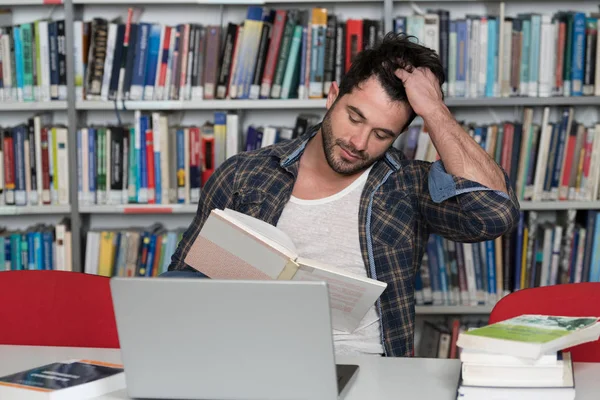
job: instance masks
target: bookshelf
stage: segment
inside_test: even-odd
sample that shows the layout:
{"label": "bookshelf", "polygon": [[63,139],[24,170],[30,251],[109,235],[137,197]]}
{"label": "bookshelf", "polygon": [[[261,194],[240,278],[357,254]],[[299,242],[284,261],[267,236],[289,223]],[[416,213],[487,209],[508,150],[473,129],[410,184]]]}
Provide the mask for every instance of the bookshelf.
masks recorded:
{"label": "bookshelf", "polygon": [[[142,20],[157,21],[165,13],[165,24],[194,21],[197,16],[204,23],[220,23],[222,27],[232,20],[238,23],[243,20],[247,5],[263,5],[288,9],[295,7],[306,9],[316,6],[315,1],[293,0],[228,0],[217,2],[209,0],[22,0],[17,2],[0,0],[0,6],[20,8],[31,5],[37,14],[29,13],[25,19],[30,20],[47,16],[47,11],[58,5],[64,15],[66,25],[67,81],[68,100],[62,101],[0,103],[0,113],[31,113],[49,111],[62,118],[69,128],[69,173],[70,205],[33,206],[19,207],[0,206],[0,215],[27,215],[70,216],[73,241],[72,254],[75,268],[81,271],[84,258],[85,232],[106,223],[111,227],[127,227],[123,215],[137,215],[146,222],[165,221],[175,218],[188,222],[196,211],[196,204],[142,205],[84,205],[78,198],[77,144],[75,138],[79,127],[108,120],[114,123],[116,109],[125,122],[132,122],[133,112],[137,110],[149,112],[155,111],[182,112],[186,121],[198,121],[215,111],[238,111],[243,129],[251,123],[266,119],[288,124],[293,116],[303,111],[323,113],[326,99],[253,100],[149,101],[112,101],[76,100],[74,53],[74,22],[106,14],[106,18],[111,19],[115,16],[125,17],[124,12],[131,6],[147,7],[150,14],[143,15]],[[537,110],[546,106],[556,108],[570,106],[587,110],[593,121],[600,121],[596,113],[600,104],[600,96],[587,96],[515,97],[446,97],[446,104],[463,117],[473,113],[479,122],[496,121],[512,116],[512,111],[525,107],[533,107]],[[412,2],[401,0],[325,0],[323,6],[343,15],[343,19],[369,17],[383,19],[385,32],[392,30],[395,16],[412,14]],[[462,17],[473,9],[475,14],[484,9],[496,14],[496,7],[505,6],[507,15],[516,15],[542,3],[537,0],[527,2],[507,1],[450,0],[446,1],[423,0],[413,3],[422,8],[446,8]],[[600,210],[600,200],[586,202],[580,201],[521,201],[521,210],[552,213],[570,210]],[[418,315],[485,314],[490,312],[491,306],[417,306]],[[595,11],[585,2],[552,1],[545,5],[548,14],[558,10],[585,8],[586,12]]]}

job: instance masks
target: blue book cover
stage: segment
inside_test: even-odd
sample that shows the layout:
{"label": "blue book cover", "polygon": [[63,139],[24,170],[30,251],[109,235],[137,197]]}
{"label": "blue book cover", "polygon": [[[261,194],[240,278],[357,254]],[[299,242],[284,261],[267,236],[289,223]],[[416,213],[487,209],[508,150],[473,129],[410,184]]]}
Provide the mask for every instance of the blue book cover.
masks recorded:
{"label": "blue book cover", "polygon": [[446,267],[446,260],[444,256],[443,239],[441,236],[435,235],[436,241],[436,248],[438,256],[438,263],[442,292],[443,294],[444,304],[451,304],[451,295],[449,285],[449,272]]}
{"label": "blue book cover", "polygon": [[17,233],[13,233],[10,235],[12,259],[11,262],[11,270],[23,270],[22,262],[21,241],[21,234]]}
{"label": "blue book cover", "polygon": [[134,67],[131,80],[130,94],[129,98],[133,100],[141,100],[143,96],[143,90],[145,86],[145,74],[147,61],[149,34],[151,25],[148,23],[140,23],[138,27],[137,43],[135,43],[135,52]]}
{"label": "blue book cover", "polygon": [[145,88],[154,87],[156,77],[158,60],[160,49],[160,43],[162,27],[160,24],[153,24],[151,27],[149,36],[148,45],[148,53],[146,65],[145,70]]}
{"label": "blue book cover", "polygon": [[26,234],[27,246],[27,258],[28,262],[27,269],[30,270],[35,270],[36,268],[36,264],[35,259],[36,257],[34,243],[34,232],[27,232]]}
{"label": "blue book cover", "polygon": [[571,96],[582,96],[583,94],[584,70],[585,66],[586,18],[585,13],[579,12],[574,13],[573,28],[573,39],[572,43],[573,49],[572,53],[571,86]]}
{"label": "blue book cover", "polygon": [[253,126],[249,126],[248,129],[246,143],[246,147],[245,151],[247,152],[250,151],[255,150],[256,139],[257,135],[257,131],[255,127]]}
{"label": "blue book cover", "polygon": [[6,236],[5,238],[4,236],[4,270],[11,270],[12,264],[12,245],[11,241],[10,236]]}
{"label": "blue book cover", "polygon": [[600,282],[600,212],[595,212],[595,228],[593,234],[593,252],[591,256],[591,261],[589,277],[589,282]]}
{"label": "blue book cover", "polygon": [[54,265],[53,242],[53,237],[52,232],[48,231],[45,231],[43,234],[44,269],[47,270],[51,270],[55,269]]}
{"label": "blue book cover", "polygon": [[24,147],[26,134],[25,129],[22,125],[14,128],[13,131],[13,145],[15,169],[14,173],[15,177],[15,201],[16,205],[21,205],[23,206],[27,204],[27,197],[25,172],[25,149]]}
{"label": "blue book cover", "polygon": [[96,203],[95,199],[97,170],[96,159],[95,152],[96,154],[96,130],[93,128],[88,128],[88,164],[89,162],[88,174],[89,188],[91,199],[90,198],[91,203]]}
{"label": "blue book cover", "polygon": [[37,231],[33,233],[33,244],[35,259],[35,269],[40,270],[44,270],[44,260],[43,241],[42,232]]}
{"label": "blue book cover", "polygon": [[439,263],[437,251],[437,247],[436,240],[434,235],[430,235],[427,245],[428,263],[430,275],[433,297],[435,302],[436,297],[442,299],[442,289],[440,280],[439,269]]}
{"label": "blue book cover", "polygon": [[523,248],[524,232],[524,225],[525,213],[521,210],[517,229],[514,258],[515,272],[514,286],[513,289],[515,291],[519,290],[521,285],[521,277]]}
{"label": "blue book cover", "polygon": [[488,290],[486,288],[487,286],[486,282],[484,279],[482,260],[481,255],[481,251],[479,243],[473,243],[472,246],[474,267],[475,271],[476,285],[478,293],[484,293]]}
{"label": "blue book cover", "polygon": [[156,254],[156,247],[157,235],[155,234],[150,234],[150,241],[149,241],[147,257],[146,262],[146,276],[148,277],[152,277],[153,275],[153,271],[154,261]]}
{"label": "blue book cover", "polygon": [[466,83],[467,69],[469,57],[468,45],[469,41],[467,35],[467,24],[466,20],[458,20],[456,23],[457,39],[456,84],[456,97],[466,97]]}
{"label": "blue book cover", "polygon": [[546,168],[544,183],[544,192],[550,192],[553,172],[554,172],[554,162],[556,158],[556,148],[558,143],[558,139],[560,132],[560,125],[557,123],[552,123],[552,132],[549,150],[549,155],[548,162]]}
{"label": "blue book cover", "polygon": [[555,198],[558,199],[558,190],[560,183],[563,161],[565,150],[565,146],[566,140],[569,134],[567,131],[568,127],[569,115],[569,110],[567,109],[563,111],[558,138],[557,149],[553,168],[553,172],[551,182],[551,191],[555,193]]}
{"label": "blue book cover", "polygon": [[396,17],[394,21],[394,29],[395,33],[406,33],[406,17]]}
{"label": "blue book cover", "polygon": [[78,129],[76,134],[77,152],[77,166],[78,164],[77,172],[78,190],[79,198],[82,199],[83,189],[83,173],[82,169],[83,165],[83,160],[82,137],[82,130]]}
{"label": "blue book cover", "polygon": [[178,129],[176,135],[176,154],[177,176],[177,185],[178,189],[177,194],[177,203],[185,203],[185,197],[183,191],[185,184],[185,146],[184,135],[185,133],[183,129]]}
{"label": "blue book cover", "polygon": [[2,271],[6,270],[6,253],[5,238],[4,236],[0,236],[0,271]]}
{"label": "blue book cover", "polygon": [[497,19],[489,16],[488,21],[488,47],[486,79],[486,85],[485,89],[486,97],[495,97],[496,77],[497,55],[497,36],[498,28]]}
{"label": "blue book cover", "polygon": [[496,287],[497,289],[496,274],[496,255],[495,242],[490,240],[485,242],[486,246],[487,260],[486,265],[488,273],[488,293],[495,295],[497,292]]}

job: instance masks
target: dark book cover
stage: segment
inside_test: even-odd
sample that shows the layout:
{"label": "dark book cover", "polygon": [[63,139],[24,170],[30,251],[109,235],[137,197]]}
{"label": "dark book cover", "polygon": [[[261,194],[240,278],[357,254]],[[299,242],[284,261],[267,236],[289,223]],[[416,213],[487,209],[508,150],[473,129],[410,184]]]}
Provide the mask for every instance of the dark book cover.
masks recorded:
{"label": "dark book cover", "polygon": [[[60,19],[57,23],[58,58],[59,80],[59,100],[66,100],[67,96],[67,79],[66,56],[66,34],[65,21]],[[104,49],[104,57],[106,52],[106,45],[108,30],[108,26],[106,23],[104,34],[105,32],[104,41],[105,46]],[[104,58],[102,60],[102,64],[104,64]],[[103,65],[102,68],[103,71]]]}
{"label": "dark book cover", "polygon": [[[95,18],[92,23],[92,32],[89,62],[86,78],[86,94],[89,96],[98,97],[101,95],[101,91],[104,73],[104,67],[107,49],[108,29],[108,23],[106,19],[100,18]],[[59,68],[59,87],[62,83],[62,78],[60,78],[60,48],[58,52]],[[59,34],[57,29],[57,36]]]}
{"label": "dark book cover", "polygon": [[128,45],[126,53],[125,66],[125,73],[123,83],[122,94],[122,98],[125,99],[129,98],[130,89],[132,83],[134,64],[137,51],[138,35],[138,24],[133,23],[130,25],[129,38]]}
{"label": "dark book cover", "polygon": [[335,79],[336,63],[336,49],[337,19],[335,15],[328,14],[327,19],[327,24],[325,40],[324,76],[324,85],[323,92],[326,97],[328,94],[331,84]]}
{"label": "dark book cover", "polygon": [[346,44],[345,46],[346,32],[346,22],[338,22],[336,29],[336,40],[335,63],[335,72],[334,77],[335,81],[339,84],[344,76],[345,70],[344,65]]}
{"label": "dark book cover", "polygon": [[125,31],[126,27],[125,24],[118,24],[117,31],[113,56],[113,61],[109,89],[108,100],[115,100],[117,97],[119,81],[119,75],[122,57],[123,57],[123,51]]}

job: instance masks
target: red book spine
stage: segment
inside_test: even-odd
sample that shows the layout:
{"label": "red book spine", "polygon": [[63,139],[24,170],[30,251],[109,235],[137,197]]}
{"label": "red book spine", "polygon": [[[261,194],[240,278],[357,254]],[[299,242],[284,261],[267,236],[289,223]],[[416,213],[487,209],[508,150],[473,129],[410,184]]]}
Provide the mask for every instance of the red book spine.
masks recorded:
{"label": "red book spine", "polygon": [[562,94],[563,90],[563,71],[564,55],[566,35],[566,22],[559,22],[559,28],[557,44],[557,59],[555,81],[556,91]]}
{"label": "red book spine", "polygon": [[6,204],[15,205],[15,198],[14,200],[16,186],[15,177],[14,152],[13,142],[13,138],[7,133],[4,138],[3,149],[4,147],[4,174],[5,196],[5,200]]}
{"label": "red book spine", "polygon": [[[583,176],[587,179],[589,178],[591,159],[593,147],[593,143],[594,137],[590,132],[586,132],[586,136],[587,138],[585,144],[584,150],[585,150],[584,156],[583,169]],[[594,132],[594,130],[590,130],[588,131]]]}
{"label": "red book spine", "polygon": [[155,204],[155,177],[154,154],[153,137],[153,133],[152,129],[146,129],[146,157],[147,163],[148,185],[148,204]]}
{"label": "red book spine", "polygon": [[201,144],[202,154],[204,161],[204,165],[202,175],[202,184],[204,185],[212,175],[214,173],[215,169],[214,157],[215,153],[215,140],[214,135],[202,135],[201,140]]}
{"label": "red book spine", "polygon": [[363,20],[348,19],[346,25],[346,49],[345,72],[348,72],[353,61],[355,56],[363,49]]}
{"label": "red book spine", "polygon": [[502,146],[503,146],[501,158],[501,166],[510,177],[511,164],[512,154],[512,148],[514,133],[514,125],[508,123],[504,125],[504,133],[503,142]]}
{"label": "red book spine", "polygon": [[171,32],[172,28],[166,25],[165,30],[162,53],[161,64],[160,68],[159,75],[158,87],[164,88],[166,81],[166,77],[168,65],[168,61],[171,37]]}
{"label": "red book spine", "polygon": [[277,10],[276,12],[272,35],[266,62],[262,79],[260,98],[268,98],[270,95],[272,82],[274,78],[277,61],[279,57],[279,51],[282,38],[287,17],[287,13],[286,10]]}
{"label": "red book spine", "polygon": [[570,178],[574,160],[577,135],[570,134],[568,139],[565,156],[564,165],[564,169],[561,184],[563,190],[559,190],[559,200],[568,200],[568,190],[570,182]]}

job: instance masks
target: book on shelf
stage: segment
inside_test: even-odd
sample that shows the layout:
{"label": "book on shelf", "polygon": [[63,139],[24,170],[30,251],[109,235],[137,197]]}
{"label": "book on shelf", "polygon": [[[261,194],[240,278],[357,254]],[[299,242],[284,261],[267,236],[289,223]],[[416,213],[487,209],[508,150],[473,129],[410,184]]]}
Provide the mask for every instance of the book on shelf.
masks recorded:
{"label": "book on shelf", "polygon": [[16,399],[45,400],[78,399],[89,399],[104,395],[125,388],[125,380],[123,365],[91,360],[78,359],[52,363],[0,377],[0,397],[7,400]]}
{"label": "book on shelf", "polygon": [[430,236],[415,282],[415,300],[417,305],[454,305],[473,306],[494,304],[508,293],[522,289],[566,283],[593,282],[600,281],[600,212],[592,210],[578,213],[574,210],[569,210],[555,222],[541,222],[538,212],[521,212],[518,225],[514,231],[495,240],[477,243],[456,243],[435,235]]}
{"label": "book on shelf", "polygon": [[173,254],[183,234],[183,229],[168,230],[158,223],[146,228],[134,227],[121,230],[113,230],[95,229],[87,232],[86,239],[84,269],[85,273],[110,277],[114,276],[125,277],[155,277],[167,271]]}
{"label": "book on shelf", "polygon": [[0,271],[21,270],[64,270],[73,271],[72,250],[72,237],[69,219],[65,218],[55,225],[37,224],[22,230],[11,230],[0,226]]}
{"label": "book on shelf", "polygon": [[245,214],[229,209],[222,210],[214,209],[211,213],[191,247],[185,259],[185,263],[213,279],[269,280],[326,281],[329,289],[333,328],[340,331],[351,332],[355,330],[368,310],[377,300],[387,285],[383,282],[349,273],[318,261],[299,257],[292,241],[286,234],[270,224]]}
{"label": "book on shelf", "polygon": [[0,9],[0,102],[46,102],[56,100],[67,100],[66,39],[65,19],[53,20],[46,18],[14,25],[11,9]]}
{"label": "book on shelf", "polygon": [[129,11],[127,21],[97,17],[90,21],[75,21],[75,64],[78,99],[93,100],[193,101],[207,99],[305,99],[326,97],[332,81],[340,81],[358,52],[373,46],[383,38],[383,20],[355,19],[344,21],[327,8],[289,9],[249,6],[243,21],[232,21],[223,26],[197,23],[164,24],[154,21],[141,21]]}
{"label": "book on shelf", "polygon": [[14,127],[0,127],[0,205],[17,206],[44,205],[69,205],[68,130],[64,125],[52,124],[48,115],[37,115]]}
{"label": "book on shelf", "polygon": [[105,204],[197,204],[204,185],[214,172],[226,159],[244,151],[255,150],[303,135],[309,127],[318,122],[318,116],[311,114],[299,114],[294,127],[275,125],[260,126],[249,125],[246,134],[242,134],[238,114],[230,112],[214,112],[214,119],[199,126],[171,125],[168,113],[156,112],[147,114],[135,111],[135,124],[120,126],[92,126],[81,128],[77,132],[78,199],[82,205]]}
{"label": "book on shelf", "polygon": [[438,52],[447,78],[444,90],[448,97],[468,97],[472,98],[525,96],[530,97],[573,96],[600,96],[600,56],[598,36],[598,26],[599,12],[561,11],[553,13],[534,12],[506,15],[501,6],[498,15],[477,15],[470,13],[454,19],[450,11],[442,9],[426,9],[425,14],[401,15],[394,17],[394,32],[414,36],[418,42]]}

